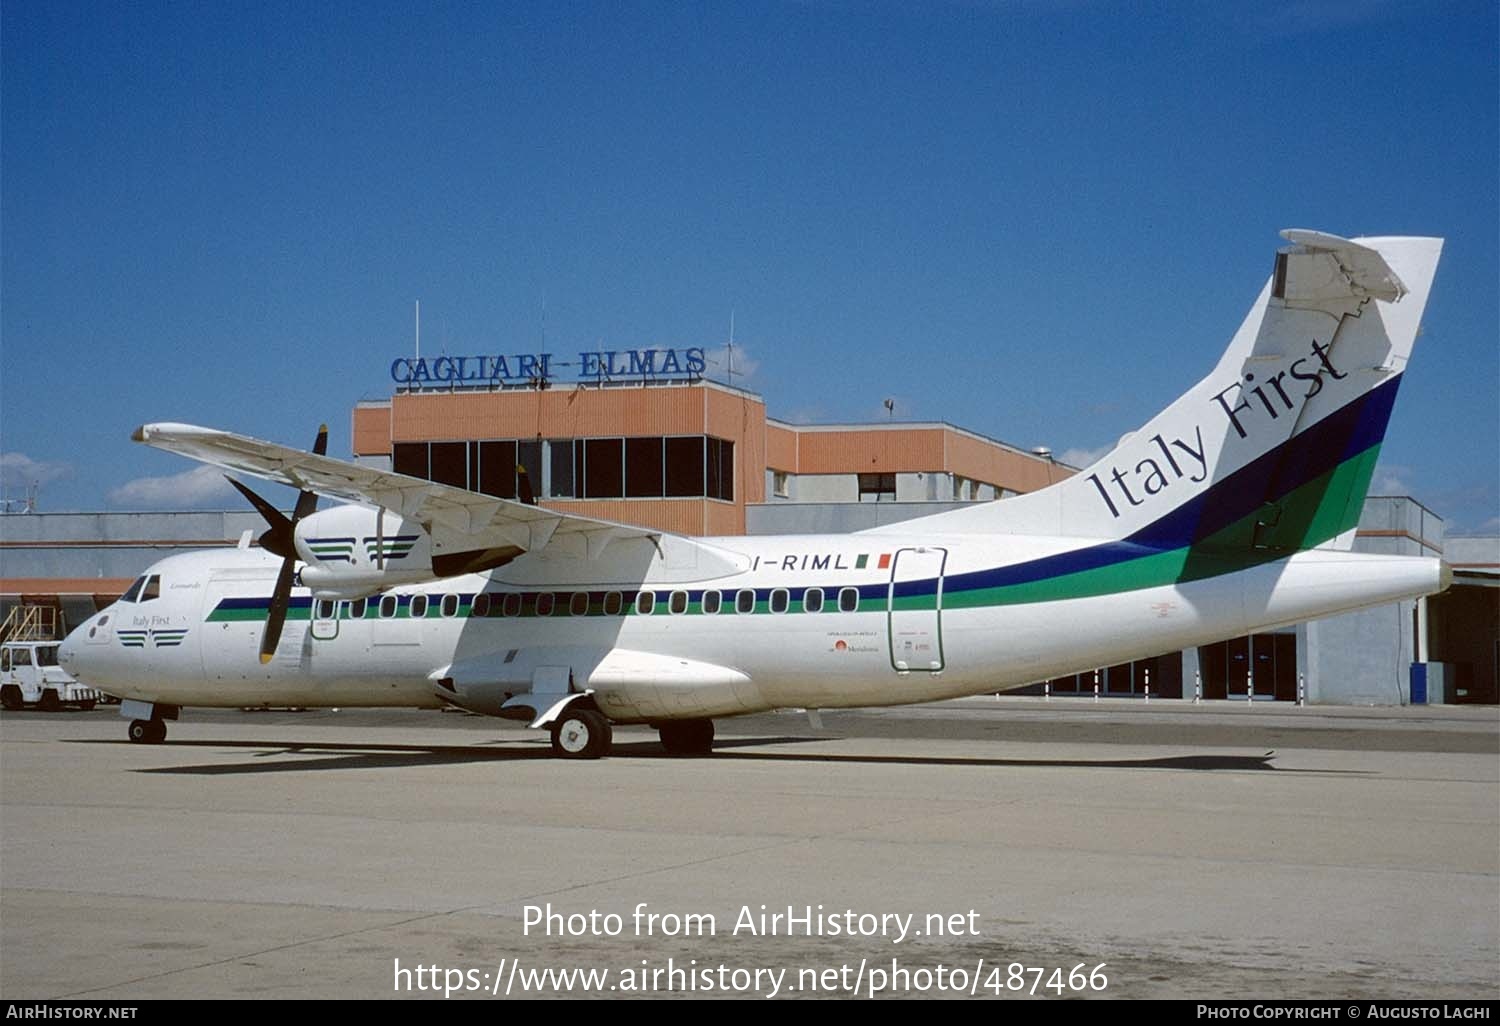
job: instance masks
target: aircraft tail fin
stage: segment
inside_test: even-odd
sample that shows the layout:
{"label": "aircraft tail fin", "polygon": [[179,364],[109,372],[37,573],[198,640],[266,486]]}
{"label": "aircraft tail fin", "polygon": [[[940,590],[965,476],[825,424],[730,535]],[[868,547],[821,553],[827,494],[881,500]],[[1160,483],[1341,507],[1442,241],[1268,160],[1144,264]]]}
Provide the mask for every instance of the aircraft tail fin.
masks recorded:
{"label": "aircraft tail fin", "polygon": [[[1267,560],[1312,547],[1349,547],[1401,379],[1414,344],[1441,250],[1441,238],[1401,237],[1349,239],[1295,228],[1282,233],[1289,244],[1278,251],[1273,273],[1213,371],[1139,430],[1125,436],[1114,449],[1069,479],[1034,493],[924,518],[922,529],[939,533],[1045,535],[1128,543],[1144,550],[1260,553]],[[877,530],[910,530],[911,522]]]}

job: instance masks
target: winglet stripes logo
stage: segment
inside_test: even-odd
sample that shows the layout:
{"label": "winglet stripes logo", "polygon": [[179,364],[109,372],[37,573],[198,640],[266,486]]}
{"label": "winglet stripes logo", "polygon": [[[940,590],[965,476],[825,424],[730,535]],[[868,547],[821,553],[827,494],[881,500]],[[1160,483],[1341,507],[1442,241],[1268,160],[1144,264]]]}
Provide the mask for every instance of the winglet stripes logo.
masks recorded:
{"label": "winglet stripes logo", "polygon": [[123,629],[116,632],[122,647],[143,649],[148,647],[163,648],[171,648],[180,647],[188,633],[188,629],[164,629],[156,630],[134,629]]}
{"label": "winglet stripes logo", "polygon": [[308,549],[320,562],[344,562],[353,563],[356,539],[352,537],[345,538],[322,538],[308,539],[307,544]]}
{"label": "winglet stripes logo", "polygon": [[154,643],[156,648],[179,647],[183,642],[188,632],[187,629],[169,629],[152,632]]}
{"label": "winglet stripes logo", "polygon": [[396,536],[383,539],[369,537],[364,540],[367,558],[372,562],[380,558],[387,560],[395,560],[405,558],[416,544],[419,536],[414,534]]}

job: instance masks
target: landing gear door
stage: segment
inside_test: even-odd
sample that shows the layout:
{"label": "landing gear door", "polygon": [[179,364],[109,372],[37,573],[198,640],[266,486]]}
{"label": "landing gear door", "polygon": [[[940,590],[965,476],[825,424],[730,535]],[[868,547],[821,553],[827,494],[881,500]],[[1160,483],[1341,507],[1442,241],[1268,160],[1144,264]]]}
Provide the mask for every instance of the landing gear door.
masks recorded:
{"label": "landing gear door", "polygon": [[941,614],[946,550],[939,548],[903,548],[895,554],[888,594],[888,630],[891,664],[897,672],[924,671],[938,673],[945,667],[941,636]]}

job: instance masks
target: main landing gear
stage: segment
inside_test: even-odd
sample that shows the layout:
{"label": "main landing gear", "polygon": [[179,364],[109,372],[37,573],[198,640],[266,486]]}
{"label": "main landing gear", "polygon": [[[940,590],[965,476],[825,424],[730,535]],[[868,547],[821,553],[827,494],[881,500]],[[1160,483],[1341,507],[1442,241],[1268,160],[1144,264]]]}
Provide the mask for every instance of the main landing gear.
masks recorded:
{"label": "main landing gear", "polygon": [[690,719],[667,721],[657,725],[661,743],[669,754],[679,756],[710,755],[714,735],[714,725],[712,719]]}
{"label": "main landing gear", "polygon": [[[566,709],[551,725],[552,748],[557,756],[574,759],[595,759],[608,755],[612,745],[612,729],[608,720],[598,710],[581,704]],[[670,720],[653,725],[658,731],[662,745],[671,756],[698,756],[710,754],[715,733],[712,719]]]}
{"label": "main landing gear", "polygon": [[570,707],[560,715],[551,727],[552,744],[554,753],[564,758],[583,759],[597,759],[608,754],[612,744],[612,729],[607,719],[594,709]]}

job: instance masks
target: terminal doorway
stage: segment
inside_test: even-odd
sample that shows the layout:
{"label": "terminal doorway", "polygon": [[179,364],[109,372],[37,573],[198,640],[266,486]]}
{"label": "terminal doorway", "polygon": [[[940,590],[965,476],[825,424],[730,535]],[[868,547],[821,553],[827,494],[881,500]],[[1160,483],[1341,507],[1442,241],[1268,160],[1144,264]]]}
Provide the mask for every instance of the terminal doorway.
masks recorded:
{"label": "terminal doorway", "polygon": [[1250,699],[1252,692],[1256,700],[1295,701],[1297,696],[1297,641],[1295,632],[1253,634],[1198,648],[1203,699]]}

